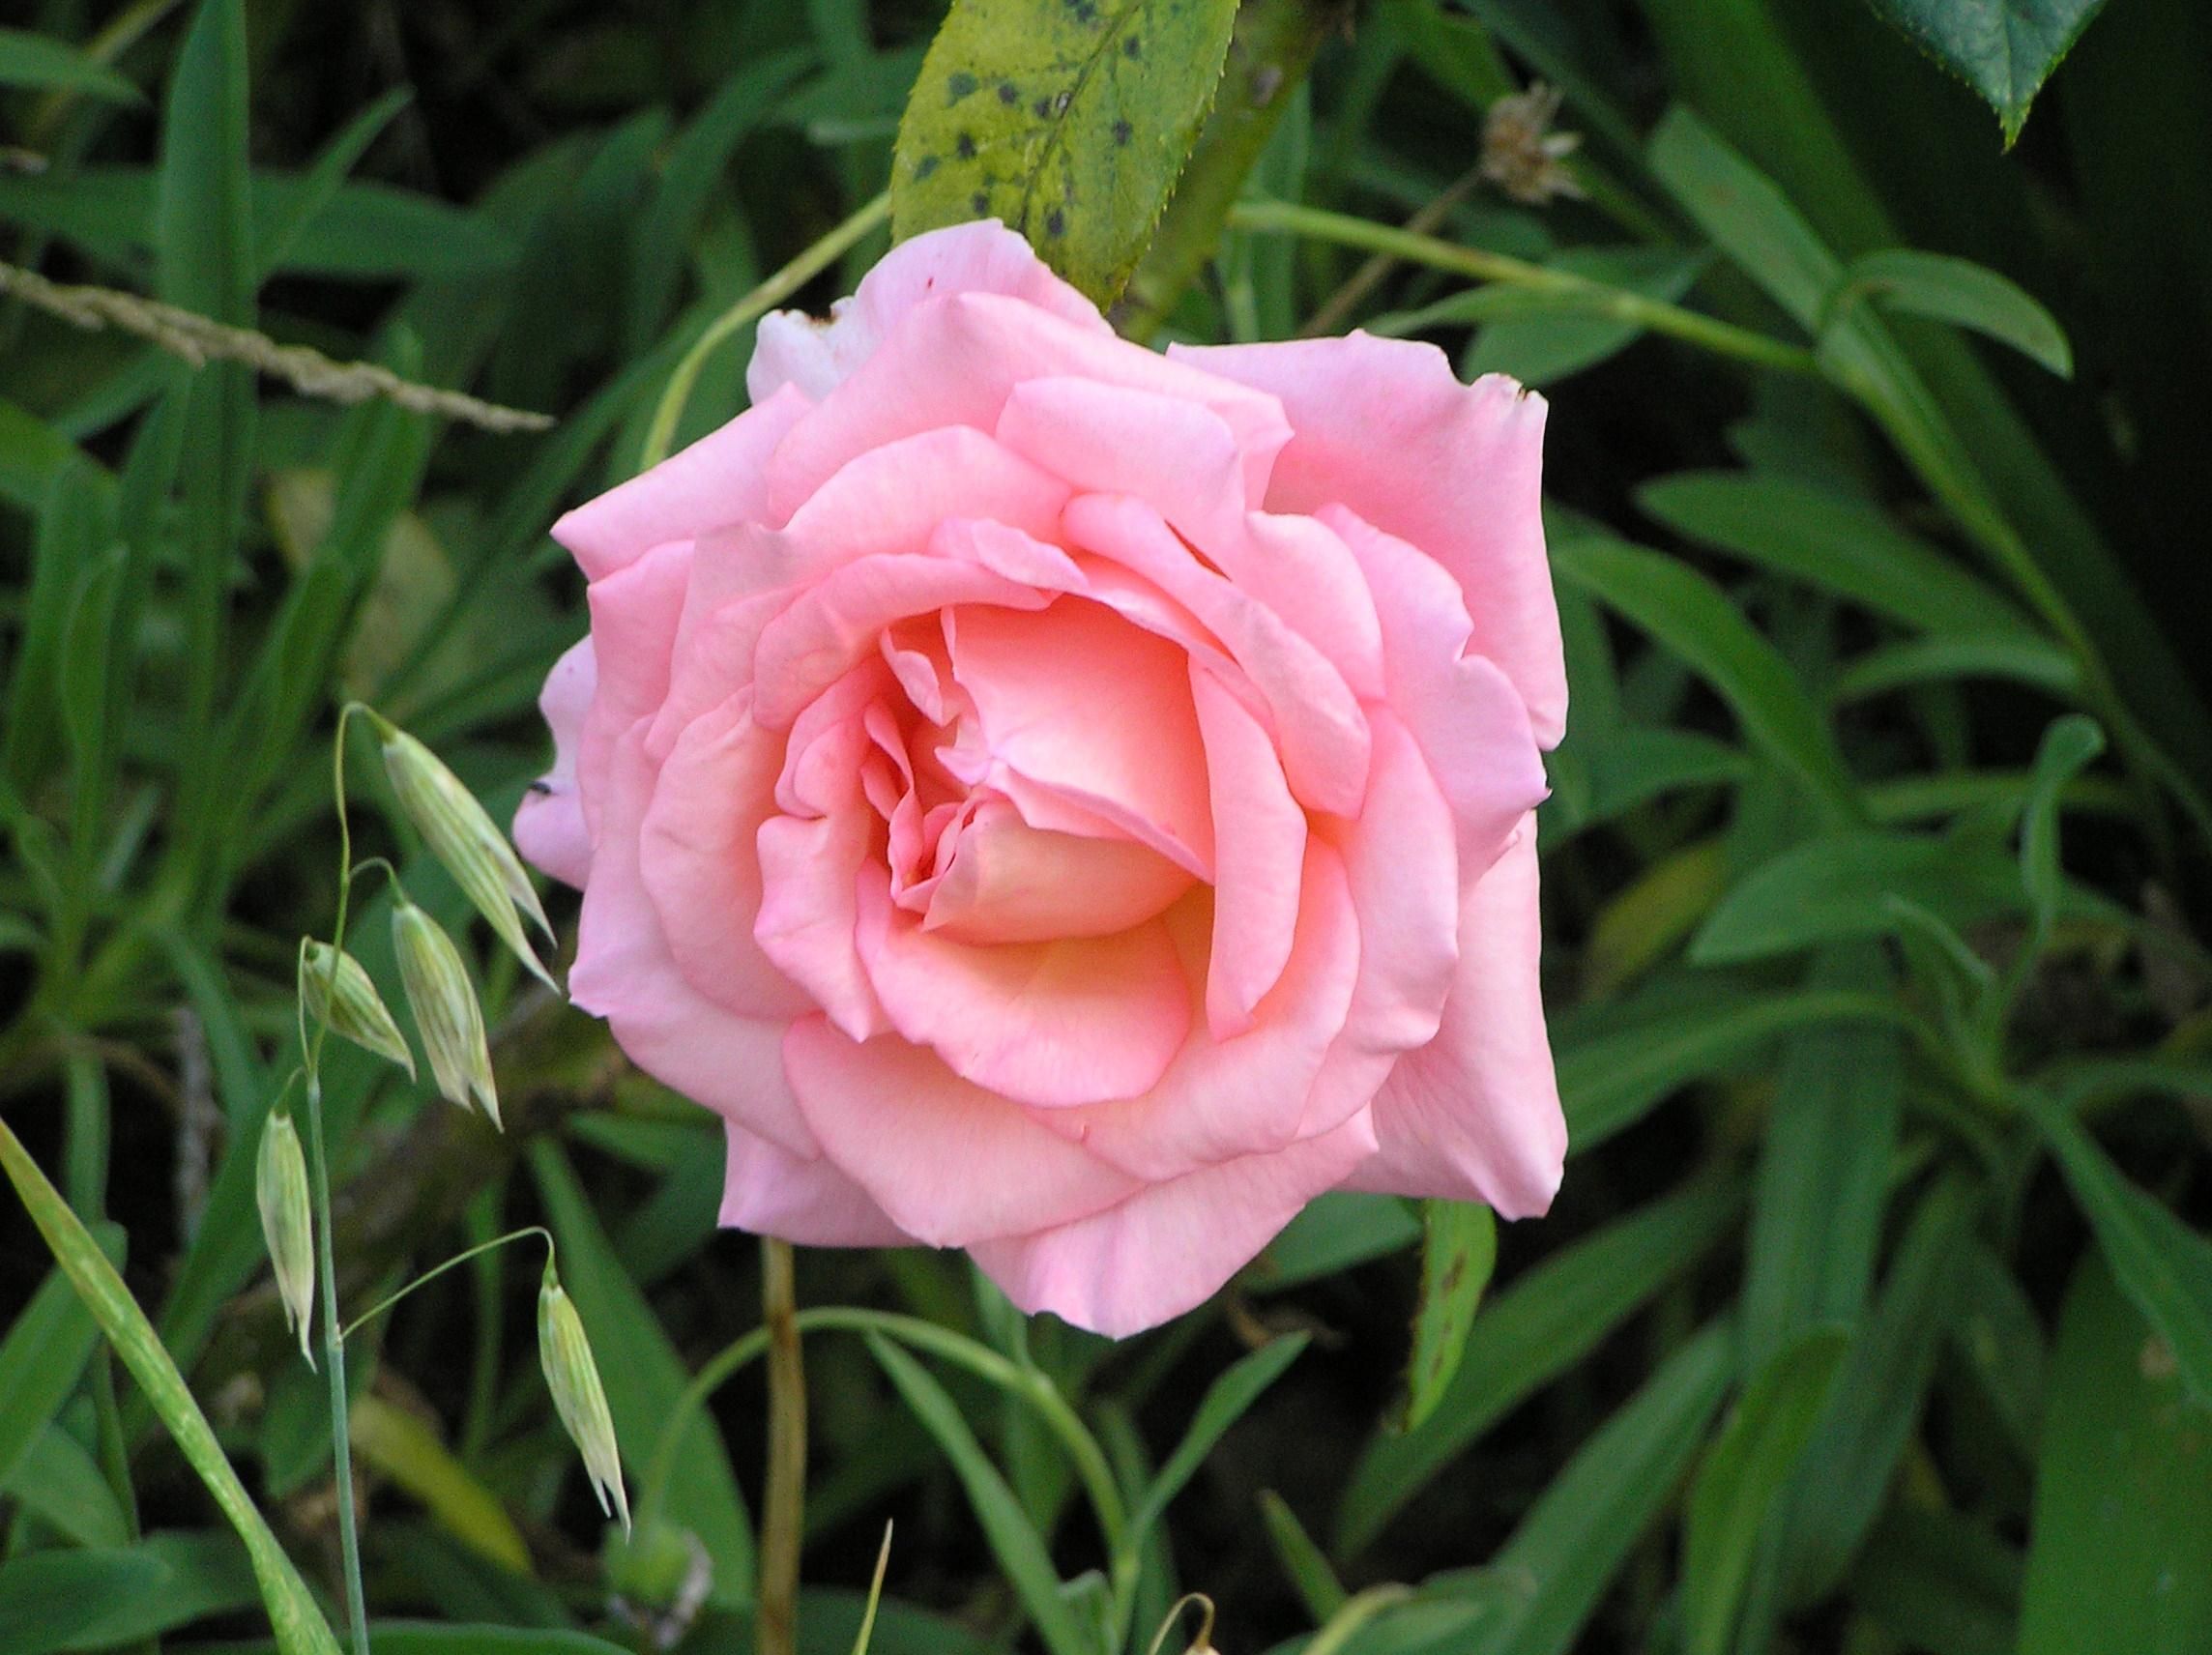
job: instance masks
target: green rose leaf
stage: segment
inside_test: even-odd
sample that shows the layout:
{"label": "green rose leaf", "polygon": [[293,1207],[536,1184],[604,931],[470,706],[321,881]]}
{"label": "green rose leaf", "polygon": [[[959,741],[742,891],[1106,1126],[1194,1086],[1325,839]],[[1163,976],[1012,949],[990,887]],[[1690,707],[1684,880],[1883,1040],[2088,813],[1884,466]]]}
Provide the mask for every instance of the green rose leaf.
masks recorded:
{"label": "green rose leaf", "polygon": [[901,239],[945,225],[993,217],[1024,235],[1053,269],[1103,306],[1120,294],[1142,255],[1193,146],[1221,76],[1236,11],[1235,0],[955,0],[924,61],[899,127],[891,186],[894,235]]}
{"label": "green rose leaf", "polygon": [[1876,12],[1907,34],[1922,50],[1963,80],[1994,107],[2002,123],[2007,147],[2018,138],[2034,97],[2104,3],[2100,0],[1870,0]]}

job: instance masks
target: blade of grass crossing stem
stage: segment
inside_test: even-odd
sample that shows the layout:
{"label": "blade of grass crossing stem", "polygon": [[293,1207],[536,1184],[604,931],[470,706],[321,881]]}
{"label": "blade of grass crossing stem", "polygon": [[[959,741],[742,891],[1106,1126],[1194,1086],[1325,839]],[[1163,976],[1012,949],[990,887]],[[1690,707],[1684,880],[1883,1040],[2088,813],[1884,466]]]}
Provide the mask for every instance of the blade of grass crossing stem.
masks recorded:
{"label": "blade of grass crossing stem", "polygon": [[1225,1434],[1242,1416],[1307,1348],[1309,1336],[1299,1333],[1277,1339],[1238,1360],[1210,1384],[1179,1444],[1170,1456],[1130,1516],[1127,1544],[1134,1545],[1188,1482]]}
{"label": "blade of grass crossing stem", "polygon": [[1643,1208],[1535,1266],[1509,1284],[1475,1321],[1461,1365],[1438,1408],[1421,1427],[1401,1436],[1380,1435],[1371,1440],[1353,1472],[1337,1515],[1335,1552],[1340,1560],[1358,1553],[1379,1535],[1384,1524],[1490,1427],[1545,1383],[1571,1367],[1662,1288],[1692,1267],[1732,1226],[1743,1208],[1743,1186],[1733,1179],[1703,1180]]}
{"label": "blade of grass crossing stem", "polygon": [[[231,326],[253,327],[254,271],[247,148],[247,43],[243,0],[202,0],[179,50],[164,110],[155,227],[160,298]],[[218,688],[225,669],[229,584],[249,477],[254,413],[253,377],[239,363],[213,363],[192,373],[184,479],[186,568],[183,597],[187,679],[183,709],[183,750],[210,753]],[[188,767],[179,811],[187,856],[199,853],[208,806],[221,795],[220,766]]]}
{"label": "blade of grass crossing stem", "polygon": [[2212,1244],[2160,1203],[2126,1179],[2075,1116],[2048,1094],[2030,1090],[2021,1100],[2053,1154],[2077,1205],[2086,1218],[2121,1290],[2164,1340],[2190,1394],[2201,1405],[2212,1406]]}
{"label": "blade of grass crossing stem", "polygon": [[[684,1366],[641,1291],[625,1271],[568,1157],[558,1145],[540,1139],[530,1149],[531,1167],[559,1247],[560,1278],[581,1316],[594,1350],[606,1354],[599,1369],[617,1437],[630,1457],[648,1452],[690,1381]],[[686,1422],[667,1485],[665,1514],[673,1523],[696,1534],[713,1565],[713,1602],[727,1604],[749,1599],[756,1565],[752,1527],[718,1431],[710,1417],[697,1413]]]}
{"label": "blade of grass crossing stem", "polygon": [[114,1268],[5,1122],[0,1122],[0,1163],[43,1235],[104,1334],[162,1419],[185,1457],[247,1546],[281,1655],[338,1655],[338,1645],[307,1587],[247,1494],[180,1373]]}
{"label": "blade of grass crossing stem", "polygon": [[2183,1655],[2212,1647],[2212,1566],[2206,1543],[2212,1532],[2212,1435],[2201,1408],[2191,1402],[2170,1349],[2115,1287],[2103,1263],[2092,1254],[2080,1265],[2061,1313],[2036,1479],[2018,1655]]}
{"label": "blade of grass crossing stem", "polygon": [[920,1364],[883,1336],[872,1332],[865,1336],[872,1355],[953,1466],[993,1552],[1052,1655],[1095,1655],[1091,1642],[1065,1598],[1045,1545],[999,1471],[990,1462],[948,1393]]}
{"label": "blade of grass crossing stem", "polygon": [[1826,722],[1782,656],[1745,619],[1739,606],[1713,583],[1677,561],[1627,542],[1597,537],[1571,538],[1553,548],[1554,566],[1562,576],[1598,598],[1684,660],[1721,694],[1752,741],[1803,785],[1835,817],[1848,822],[1860,814],[1853,782]]}
{"label": "blade of grass crossing stem", "polygon": [[1470,1331],[1496,1263],[1497,1232],[1494,1212],[1481,1203],[1431,1200],[1423,1204],[1424,1242],[1419,1297],[1412,1325],[1401,1429],[1413,1429],[1425,1421],[1441,1403],[1464,1356]]}
{"label": "blade of grass crossing stem", "polygon": [[1686,1655],[1726,1655],[1743,1593],[1758,1556],[1758,1539],[1770,1510],[1811,1435],[1849,1340],[1842,1329],[1829,1328],[1808,1332],[1761,1365],[1703,1458],[1688,1498],[1683,1551],[1681,1599]]}
{"label": "blade of grass crossing stem", "polygon": [[1503,1602],[1501,1614],[1480,1621],[1466,1645],[1468,1655],[1564,1655],[1638,1541],[1673,1496],[1725,1395],[1733,1372],[1732,1330],[1715,1323],[1676,1350],[1638,1393],[1592,1437],[1552,1482],[1491,1565],[1492,1571],[1527,1584]]}

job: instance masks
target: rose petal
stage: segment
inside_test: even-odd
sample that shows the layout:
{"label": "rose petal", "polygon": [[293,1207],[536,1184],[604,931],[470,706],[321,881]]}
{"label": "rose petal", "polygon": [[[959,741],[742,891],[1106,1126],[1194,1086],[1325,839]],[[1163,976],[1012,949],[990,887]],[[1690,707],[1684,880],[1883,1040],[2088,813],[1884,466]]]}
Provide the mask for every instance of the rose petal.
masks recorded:
{"label": "rose petal", "polygon": [[1169,348],[1171,357],[1280,396],[1295,433],[1274,469],[1267,504],[1272,510],[1309,513],[1335,503],[1439,560],[1468,595],[1475,651],[1499,665],[1523,697],[1541,744],[1556,745],[1564,728],[1567,694],[1558,619],[1546,558],[1539,499],[1545,401],[1500,374],[1463,387],[1441,351],[1425,343],[1376,338],[1356,332],[1347,337],[1248,346]]}
{"label": "rose petal", "polygon": [[609,758],[601,806],[603,832],[584,896],[576,958],[568,975],[569,996],[579,1007],[605,1018],[626,1055],[662,1083],[797,1155],[812,1157],[821,1151],[790,1089],[779,1058],[784,1022],[740,1016],[703,995],[678,969],[640,878],[637,857],[639,825],[649,802],[655,773],[643,751],[643,726],[634,726],[616,742]]}
{"label": "rose petal", "polygon": [[859,1186],[825,1158],[801,1159],[732,1123],[727,1123],[725,1192],[718,1214],[721,1225],[810,1246],[895,1246],[913,1242]]}
{"label": "rose petal", "polygon": [[1379,1153],[1347,1179],[1348,1187],[1422,1197],[1483,1200],[1507,1219],[1541,1215],[1548,1208],[1563,1173],[1566,1134],[1546,1031],[1537,968],[1540,944],[1534,821],[1530,817],[1512,845],[1467,894],[1461,909],[1461,960],[1435,1041],[1400,1059],[1374,1103]]}
{"label": "rose petal", "polygon": [[525,857],[552,877],[580,889],[587,881],[591,860],[591,845],[577,790],[576,750],[583,721],[596,692],[597,671],[593,641],[588,633],[560,657],[548,674],[538,703],[555,740],[554,767],[526,793],[519,804],[512,825],[513,843]]}
{"label": "rose petal", "polygon": [[1128,1196],[1136,1183],[1033,1119],[1021,1107],[956,1077],[932,1052],[893,1037],[855,1043],[819,1017],[794,1023],[784,1040],[784,1060],[793,1088],[829,1158],[873,1198],[894,1224],[926,1245],[962,1247],[988,1236],[1031,1231],[1083,1217]]}
{"label": "rose petal", "polygon": [[589,578],[597,581],[631,564],[648,551],[671,541],[689,540],[709,531],[742,522],[767,520],[769,500],[764,472],[771,455],[810,406],[809,399],[795,389],[754,399],[754,407],[647,471],[567,513],[552,527],[552,537],[573,554]]}
{"label": "rose petal", "polygon": [[1030,943],[1111,936],[1156,916],[1192,886],[1192,876],[1147,847],[1125,839],[1092,837],[1037,829],[1025,823],[1010,801],[985,799],[958,830],[948,865],[928,893],[922,928],[960,943]]}
{"label": "rose petal", "polygon": [[[949,613],[946,633],[954,678],[973,699],[988,763],[1117,827],[1199,877],[1211,877],[1214,846],[1205,755],[1182,652],[1095,603],[1069,595],[1033,614],[972,604]],[[1031,795],[993,774],[994,783],[1024,805]],[[1050,828],[1064,824],[1032,818],[1033,825]]]}
{"label": "rose petal", "polygon": [[594,582],[587,592],[597,674],[594,697],[579,730],[575,756],[579,795],[587,827],[596,846],[603,832],[598,814],[614,745],[641,720],[651,717],[669,692],[671,653],[693,555],[688,541],[663,544],[605,578]]}
{"label": "rose petal", "polygon": [[1249,1156],[1151,1185],[1102,1212],[1028,1235],[977,1241],[970,1249],[977,1263],[1025,1312],[1050,1311],[1077,1326],[1119,1338],[1154,1326],[1204,1302],[1267,1244],[1315,1196],[1339,1183],[1372,1153],[1376,1137],[1364,1112],[1330,1132],[1272,1153]]}
{"label": "rose petal", "polygon": [[[1356,811],[1365,787],[1369,739],[1364,714],[1342,674],[1307,640],[1225,579],[1201,566],[1150,505],[1129,496],[1080,495],[1067,507],[1062,525],[1070,540],[1142,576],[1205,626],[1228,650],[1268,709],[1274,740],[1295,797],[1312,808],[1347,815]],[[1119,598],[1093,578],[1092,589],[1099,601],[1119,606]]]}
{"label": "rose petal", "polygon": [[859,885],[859,948],[884,1011],[904,1039],[935,1050],[955,1075],[1009,1099],[1049,1109],[1141,1094],[1158,1080],[1190,1031],[1189,988],[1166,927],[1156,918],[1108,937],[1041,943],[968,944],[925,930],[892,902],[883,869],[864,867]]}
{"label": "rose petal", "polygon": [[1256,1007],[1280,977],[1290,956],[1296,925],[1307,828],[1305,815],[1293,798],[1269,738],[1212,672],[1193,662],[1189,678],[1206,750],[1216,842],[1216,875],[1211,957],[1206,976],[1207,1023],[1215,1040],[1227,1039],[1251,1028]]}
{"label": "rose petal", "polygon": [[749,691],[742,691],[727,704],[685,727],[659,771],[638,831],[638,870],[676,968],[701,994],[733,1011],[758,1018],[791,1018],[812,1009],[812,1002],[753,940],[754,919],[763,903],[763,875],[754,838],[775,810],[774,786],[783,744],[749,717]]}
{"label": "rose petal", "polygon": [[1033,305],[1083,330],[1105,335],[1112,332],[1088,299],[1052,274],[1022,238],[993,219],[937,229],[898,244],[864,276],[855,294],[832,306],[831,319],[824,324],[796,311],[772,311],[760,322],[746,381],[753,402],[762,402],[785,384],[795,385],[818,401],[865,363],[893,327],[919,303],[960,292],[990,292]]}
{"label": "rose petal", "polygon": [[1519,694],[1496,665],[1481,656],[1460,653],[1473,627],[1459,589],[1442,567],[1404,541],[1376,530],[1349,512],[1330,506],[1322,512],[1358,558],[1376,600],[1385,641],[1387,700],[1411,731],[1455,815],[1465,879],[1490,864],[1524,817],[1549,794],[1539,750]]}

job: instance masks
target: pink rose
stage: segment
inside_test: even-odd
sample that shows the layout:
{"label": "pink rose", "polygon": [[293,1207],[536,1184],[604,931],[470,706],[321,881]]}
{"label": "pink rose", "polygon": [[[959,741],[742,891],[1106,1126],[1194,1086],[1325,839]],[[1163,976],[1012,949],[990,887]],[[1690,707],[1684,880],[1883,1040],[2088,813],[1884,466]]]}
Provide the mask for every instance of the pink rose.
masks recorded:
{"label": "pink rose", "polygon": [[640,1065],[727,1120],[726,1223],[809,1244],[962,1246],[1018,1305],[1119,1336],[1202,1302],[1319,1193],[1346,1188],[1486,1201],[1508,1218],[1543,1212],[1559,1182],[1565,1139],[1541,1010],[1534,819],[1567,696],[1538,506],[1543,401],[1499,376],[1464,388],[1434,347],[1364,336],[1155,354],[1121,339],[1012,233],[981,222],[921,236],[892,250],[826,326],[788,312],[761,324],[746,414],[555,526],[590,579],[591,633],[553,668],[542,697],[559,762],[514,824],[526,855],[585,893],[571,989]]}

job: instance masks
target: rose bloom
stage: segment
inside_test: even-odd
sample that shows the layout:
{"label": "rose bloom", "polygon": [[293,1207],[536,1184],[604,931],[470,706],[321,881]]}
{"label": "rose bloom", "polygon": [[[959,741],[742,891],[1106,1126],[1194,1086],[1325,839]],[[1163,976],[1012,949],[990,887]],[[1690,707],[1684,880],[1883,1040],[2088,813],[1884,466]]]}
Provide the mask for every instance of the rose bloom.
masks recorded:
{"label": "rose bloom", "polygon": [[1559,1182],[1565,1140],[1540,1002],[1535,807],[1567,700],[1538,506],[1544,402],[1499,375],[1465,388],[1433,346],[1362,336],[1156,354],[1117,337],[1091,305],[995,222],[917,236],[890,251],[826,325],[787,312],[762,322],[742,417],[555,525],[589,578],[590,634],[556,664],[542,693],[558,761],[514,823],[524,853],[585,894],[570,989],[639,1065],[727,1122],[726,1224],[808,1244],[960,1246],[1019,1306],[1119,1336],[1205,1300],[1321,1192],[1350,1189],[1487,1202],[1507,1218],[1542,1213]]}

